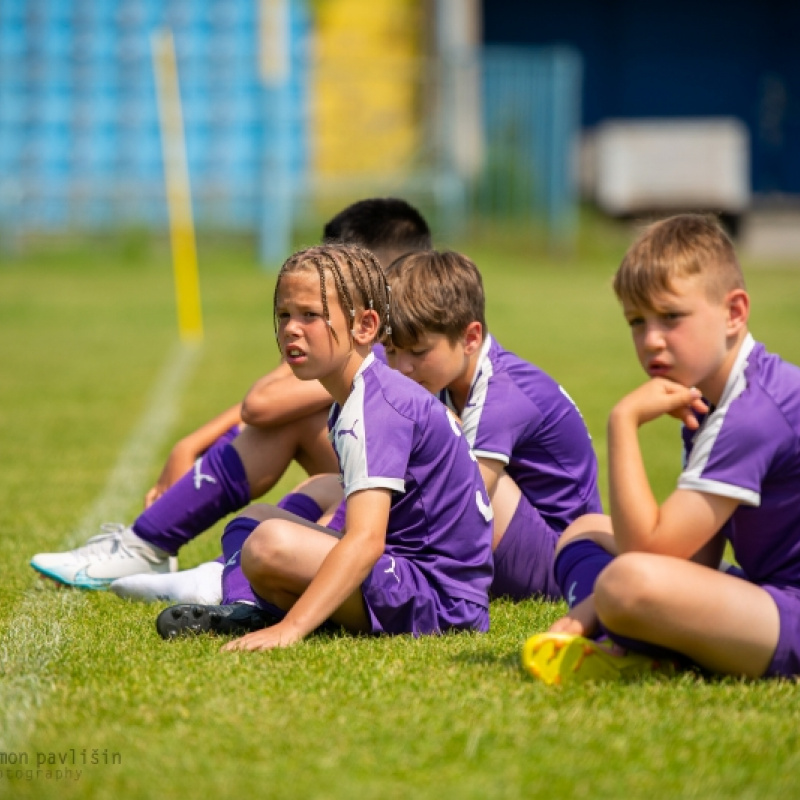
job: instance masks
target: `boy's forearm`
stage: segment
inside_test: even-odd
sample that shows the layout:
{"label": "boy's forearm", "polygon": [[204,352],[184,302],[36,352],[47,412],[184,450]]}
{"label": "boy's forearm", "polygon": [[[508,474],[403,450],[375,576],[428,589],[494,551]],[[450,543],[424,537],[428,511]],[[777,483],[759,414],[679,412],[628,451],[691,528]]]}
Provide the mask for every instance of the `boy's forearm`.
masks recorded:
{"label": "boy's forearm", "polygon": [[610,415],[608,425],[609,504],[615,540],[620,552],[649,550],[649,542],[658,522],[659,509],[648,480],[638,438],[638,419],[618,405]]}
{"label": "boy's forearm", "polygon": [[317,574],[283,620],[283,625],[293,630],[301,638],[307,635],[332,616],[336,611],[354,592],[358,591],[384,550],[385,540],[382,536],[360,536],[355,532],[348,532],[330,552],[323,562]]}
{"label": "boy's forearm", "polygon": [[199,454],[206,451],[217,439],[233,427],[241,423],[241,403],[232,406],[185,437],[180,441],[184,446]]}
{"label": "boy's forearm", "polygon": [[243,400],[242,407],[242,419],[246,424],[258,427],[286,424],[330,406],[332,399],[318,381],[301,381],[291,373],[274,380],[256,383]]}

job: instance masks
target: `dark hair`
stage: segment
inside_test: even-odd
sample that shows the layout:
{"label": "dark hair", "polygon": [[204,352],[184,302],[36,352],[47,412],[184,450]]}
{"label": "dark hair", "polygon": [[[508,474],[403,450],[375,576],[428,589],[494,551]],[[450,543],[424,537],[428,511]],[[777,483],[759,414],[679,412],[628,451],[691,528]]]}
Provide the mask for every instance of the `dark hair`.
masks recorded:
{"label": "dark hair", "polygon": [[[273,321],[276,338],[278,331],[276,308],[280,284],[284,275],[303,270],[315,270],[319,277],[324,318],[330,324],[330,316],[328,304],[328,282],[325,271],[332,277],[342,309],[352,320],[359,310],[374,309],[381,321],[377,336],[378,342],[390,334],[389,319],[389,289],[384,271],[372,252],[356,244],[331,244],[310,247],[293,254],[283,265],[276,279],[273,302]],[[336,339],[336,332],[331,327],[331,332]]]}
{"label": "dark hair", "polygon": [[412,347],[427,333],[442,333],[451,343],[455,343],[473,321],[481,322],[484,335],[487,331],[485,316],[485,295],[481,276],[475,264],[464,255],[451,251],[418,251],[399,258],[386,271],[392,295],[391,322],[391,341],[394,346],[404,349]]}
{"label": "dark hair", "polygon": [[389,249],[404,252],[432,248],[432,241],[429,226],[418,210],[404,200],[396,198],[371,198],[356,202],[344,209],[325,224],[323,231],[323,242],[327,244],[336,243],[354,243],[370,249]]}

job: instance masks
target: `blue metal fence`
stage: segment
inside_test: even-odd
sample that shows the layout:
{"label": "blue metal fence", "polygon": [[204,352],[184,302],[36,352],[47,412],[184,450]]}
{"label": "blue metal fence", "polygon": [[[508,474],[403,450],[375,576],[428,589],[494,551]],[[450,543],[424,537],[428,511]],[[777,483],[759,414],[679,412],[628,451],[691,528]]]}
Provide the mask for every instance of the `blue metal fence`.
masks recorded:
{"label": "blue metal fence", "polygon": [[576,225],[577,187],[575,169],[580,123],[582,64],[578,51],[564,47],[546,47],[538,48],[487,46],[482,52],[482,81],[485,163],[476,185],[473,201],[477,214],[541,220],[557,240],[568,241],[574,234]]}

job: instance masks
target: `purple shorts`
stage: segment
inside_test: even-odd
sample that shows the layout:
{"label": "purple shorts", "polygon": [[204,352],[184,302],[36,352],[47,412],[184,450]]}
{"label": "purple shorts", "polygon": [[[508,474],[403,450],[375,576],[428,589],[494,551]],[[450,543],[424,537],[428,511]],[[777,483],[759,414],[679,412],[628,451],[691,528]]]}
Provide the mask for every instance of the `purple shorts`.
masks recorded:
{"label": "purple shorts", "polygon": [[[800,675],[800,588],[788,586],[777,586],[766,584],[756,584],[770,595],[775,603],[779,613],[779,637],[777,646],[770,663],[763,677],[794,677]],[[741,568],[732,565],[725,571],[729,574],[746,580],[750,580]]]}
{"label": "purple shorts", "polygon": [[394,556],[384,553],[378,560],[362,585],[362,590],[366,611],[374,633],[426,635],[442,633],[449,630],[467,630],[486,632],[489,628],[489,613],[488,608],[471,601],[450,596],[436,591],[425,574],[414,562],[400,556]]}
{"label": "purple shorts", "polygon": [[769,666],[763,677],[792,677],[800,675],[800,589],[793,587],[780,587],[769,585],[760,585],[772,598],[778,609],[780,626],[778,644]]}
{"label": "purple shorts", "polygon": [[344,529],[346,518],[346,500],[342,500],[328,524],[327,527],[333,530],[342,533]]}
{"label": "purple shorts", "polygon": [[489,592],[492,597],[506,596],[515,600],[536,597],[552,600],[560,600],[562,596],[554,575],[555,547],[560,535],[546,523],[540,514],[523,495],[503,537],[494,553],[494,579]]}

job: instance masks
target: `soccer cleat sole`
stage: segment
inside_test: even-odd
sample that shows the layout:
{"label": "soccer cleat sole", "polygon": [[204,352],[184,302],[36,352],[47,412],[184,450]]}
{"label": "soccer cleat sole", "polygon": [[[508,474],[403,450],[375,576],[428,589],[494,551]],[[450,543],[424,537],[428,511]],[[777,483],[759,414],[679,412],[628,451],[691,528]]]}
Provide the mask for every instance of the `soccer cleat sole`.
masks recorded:
{"label": "soccer cleat sole", "polygon": [[43,577],[55,582],[60,586],[66,586],[88,590],[106,590],[114,579],[113,578],[103,579],[92,578],[82,574],[82,571],[76,574],[75,578],[70,580],[55,572],[31,562],[31,567],[39,573]]}
{"label": "soccer cleat sole", "polygon": [[265,628],[278,621],[254,607],[237,604],[230,606],[209,606],[197,604],[179,604],[166,609],[159,614],[156,621],[156,628],[161,638],[168,640],[176,638],[206,634],[231,635],[241,635]]}
{"label": "soccer cleat sole", "polygon": [[659,674],[673,676],[678,672],[676,665],[670,661],[662,661],[637,653],[616,654],[609,649],[614,645],[567,634],[543,633],[530,637],[522,648],[522,666],[535,678],[549,685],[562,685],[582,683],[627,680],[645,675]]}

